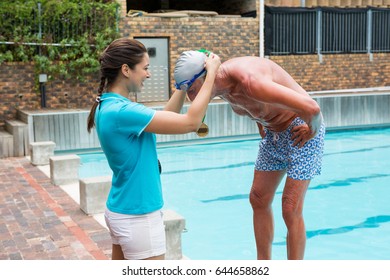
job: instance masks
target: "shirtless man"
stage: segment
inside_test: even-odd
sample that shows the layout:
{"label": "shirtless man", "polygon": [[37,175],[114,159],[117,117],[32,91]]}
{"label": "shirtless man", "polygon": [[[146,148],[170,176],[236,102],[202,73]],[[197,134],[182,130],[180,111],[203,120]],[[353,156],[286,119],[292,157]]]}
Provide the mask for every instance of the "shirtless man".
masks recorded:
{"label": "shirtless man", "polygon": [[[278,186],[287,173],[282,198],[282,208],[283,218],[287,228],[287,259],[303,259],[306,241],[306,233],[303,215],[303,209],[305,194],[312,178],[320,174],[323,150],[325,128],[320,107],[296,81],[281,67],[269,59],[256,57],[238,57],[226,61],[220,66],[215,80],[212,97],[218,96],[229,103],[235,113],[249,117],[256,122],[262,139],[259,145],[259,150],[255,165],[253,184],[250,193],[250,201],[253,211],[253,219],[258,259],[271,259],[271,250],[274,233],[274,225],[272,209],[272,203]],[[190,100],[194,99],[204,81],[204,63],[207,53],[199,51],[188,51],[182,53],[176,64],[174,72],[176,87],[185,90]]]}

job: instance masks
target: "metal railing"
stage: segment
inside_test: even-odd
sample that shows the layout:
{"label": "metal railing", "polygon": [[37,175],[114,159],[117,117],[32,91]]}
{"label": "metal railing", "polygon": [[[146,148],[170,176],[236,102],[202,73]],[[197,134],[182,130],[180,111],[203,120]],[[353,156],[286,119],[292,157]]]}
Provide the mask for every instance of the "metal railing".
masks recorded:
{"label": "metal railing", "polygon": [[359,53],[390,52],[390,9],[359,8],[353,9],[329,8],[287,8],[267,7],[266,12],[266,29],[265,43],[266,49],[265,53],[269,55],[296,54],[349,53]]}
{"label": "metal railing", "polygon": [[[70,46],[81,36],[85,38],[89,41],[93,42],[97,30],[102,30],[115,26],[117,33],[119,28],[119,5],[116,4],[116,8],[115,15],[107,15],[107,9],[103,9],[102,3],[94,2],[89,3],[89,11],[87,16],[82,16],[81,7],[74,6],[74,11],[64,11],[52,18],[43,16],[44,13],[50,13],[49,9],[54,7],[47,7],[38,2],[36,5],[22,7],[24,16],[9,11],[4,13],[0,17],[0,45],[13,45],[46,46],[50,45],[57,46]],[[16,3],[15,9],[21,9]]]}
{"label": "metal railing", "polygon": [[390,9],[386,11],[378,11],[372,10],[372,18],[371,22],[372,26],[372,30],[377,31],[372,33],[372,52],[386,52],[390,51]]}

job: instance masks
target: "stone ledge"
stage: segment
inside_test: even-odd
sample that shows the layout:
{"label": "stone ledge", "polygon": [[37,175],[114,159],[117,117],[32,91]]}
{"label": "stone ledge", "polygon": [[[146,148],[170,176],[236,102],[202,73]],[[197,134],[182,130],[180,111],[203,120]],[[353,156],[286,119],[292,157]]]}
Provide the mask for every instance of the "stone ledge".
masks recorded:
{"label": "stone ledge", "polygon": [[50,157],[54,155],[55,143],[51,141],[45,141],[41,142],[34,142],[30,143],[30,151],[31,163],[34,165],[48,165],[50,162]]}
{"label": "stone ledge", "polygon": [[62,185],[76,183],[79,181],[78,176],[80,161],[80,157],[76,155],[65,155],[61,156],[52,156],[49,158],[50,164],[50,173],[51,183],[55,185]]}

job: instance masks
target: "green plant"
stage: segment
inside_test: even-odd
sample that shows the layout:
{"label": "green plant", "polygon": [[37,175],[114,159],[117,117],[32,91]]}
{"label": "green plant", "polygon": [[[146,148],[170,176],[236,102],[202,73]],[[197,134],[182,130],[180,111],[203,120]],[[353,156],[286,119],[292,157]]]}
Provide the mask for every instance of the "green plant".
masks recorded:
{"label": "green plant", "polygon": [[0,3],[0,27],[0,63],[22,61],[34,61],[36,74],[45,73],[52,77],[74,78],[82,82],[86,74],[95,73],[99,67],[98,58],[102,50],[113,40],[119,36],[117,28],[117,14],[120,5],[114,0],[3,0]]}

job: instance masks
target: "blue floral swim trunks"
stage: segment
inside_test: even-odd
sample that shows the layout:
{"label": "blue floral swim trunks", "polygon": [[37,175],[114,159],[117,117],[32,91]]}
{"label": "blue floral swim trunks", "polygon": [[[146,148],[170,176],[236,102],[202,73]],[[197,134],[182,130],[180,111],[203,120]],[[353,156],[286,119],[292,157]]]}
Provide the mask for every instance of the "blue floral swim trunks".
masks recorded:
{"label": "blue floral swim trunks", "polygon": [[259,145],[259,150],[255,165],[255,170],[260,171],[268,171],[287,170],[287,176],[296,180],[309,180],[321,173],[321,168],[324,145],[325,127],[323,123],[317,135],[305,143],[304,147],[293,146],[294,141],[291,138],[291,132],[292,128],[305,123],[301,118],[296,118],[285,131],[279,132],[274,132],[265,128],[266,135]]}

